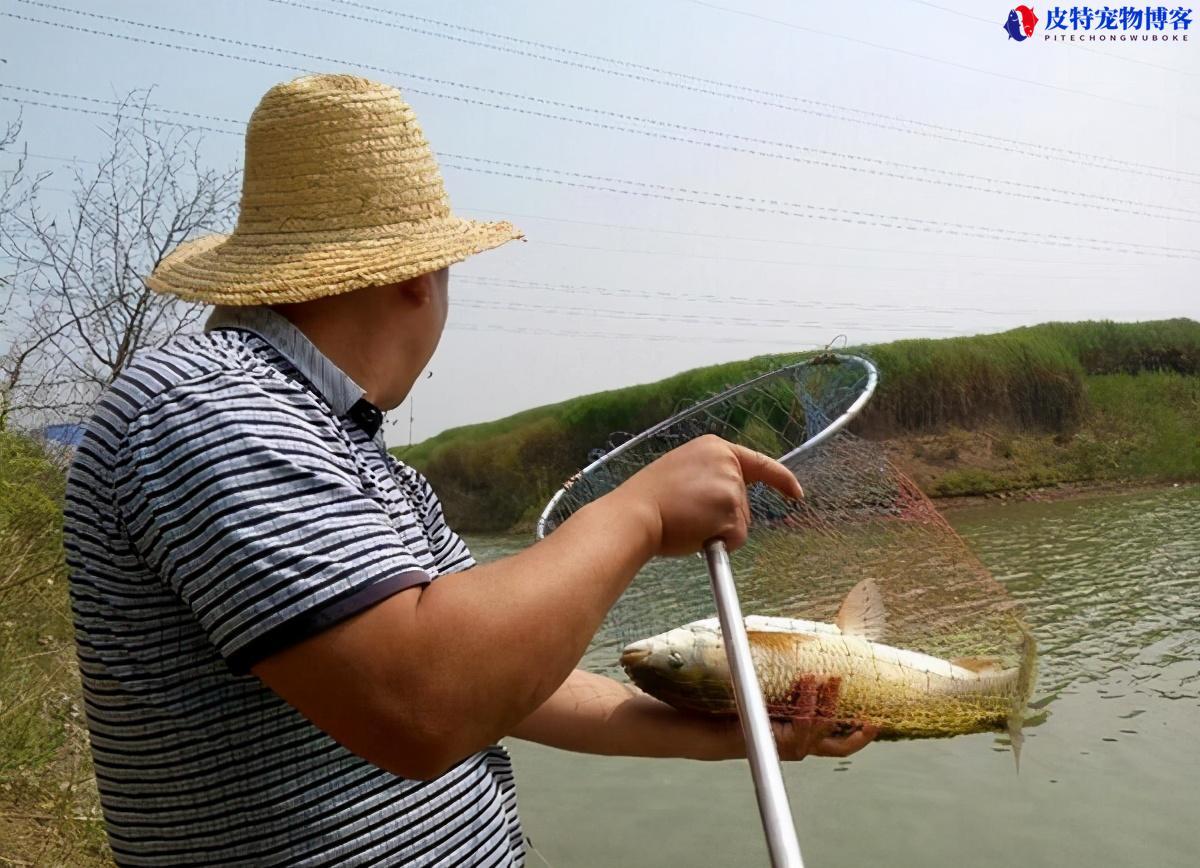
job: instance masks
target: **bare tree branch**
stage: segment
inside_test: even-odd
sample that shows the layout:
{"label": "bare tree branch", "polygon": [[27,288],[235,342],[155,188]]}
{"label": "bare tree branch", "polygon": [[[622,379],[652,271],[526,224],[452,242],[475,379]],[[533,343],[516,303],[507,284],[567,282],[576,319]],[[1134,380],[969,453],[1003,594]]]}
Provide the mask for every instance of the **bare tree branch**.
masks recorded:
{"label": "bare tree branch", "polygon": [[[106,130],[106,151],[91,170],[73,169],[73,197],[65,211],[49,212],[42,204],[39,187],[48,174],[30,175],[21,150],[16,169],[0,180],[0,287],[5,293],[0,322],[0,430],[19,421],[22,425],[82,417],[102,392],[129,365],[136,354],[196,325],[201,308],[152,292],[144,279],[175,246],[197,235],[225,231],[235,215],[239,172],[233,168],[217,171],[204,166],[201,156],[202,135],[199,130],[158,122],[150,115],[149,90],[132,92],[120,102]],[[20,118],[0,132],[0,152],[15,152],[21,133]]]}

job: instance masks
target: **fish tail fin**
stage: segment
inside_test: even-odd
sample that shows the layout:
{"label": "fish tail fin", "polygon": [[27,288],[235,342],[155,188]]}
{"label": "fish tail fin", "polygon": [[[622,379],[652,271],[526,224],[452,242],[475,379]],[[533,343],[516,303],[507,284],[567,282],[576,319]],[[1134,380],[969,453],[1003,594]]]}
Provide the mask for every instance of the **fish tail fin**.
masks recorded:
{"label": "fish tail fin", "polygon": [[1021,751],[1024,741],[1024,736],[1019,723],[1014,725],[1012,718],[1010,717],[1008,729],[1012,751],[1014,757],[1015,771],[1019,777]]}
{"label": "fish tail fin", "polygon": [[1020,624],[1019,628],[1022,634],[1022,640],[1020,650],[1021,657],[1017,676],[1017,687],[1007,723],[1007,728],[1013,752],[1016,771],[1019,775],[1021,749],[1024,741],[1023,728],[1026,707],[1031,695],[1036,675],[1037,653],[1036,642],[1032,634],[1024,624]]}

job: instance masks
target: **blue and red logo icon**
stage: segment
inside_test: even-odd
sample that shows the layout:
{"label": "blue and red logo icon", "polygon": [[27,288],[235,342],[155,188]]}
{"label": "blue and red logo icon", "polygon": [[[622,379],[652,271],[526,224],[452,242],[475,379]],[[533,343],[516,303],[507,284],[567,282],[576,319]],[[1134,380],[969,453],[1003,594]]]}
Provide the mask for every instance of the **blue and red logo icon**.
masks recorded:
{"label": "blue and red logo icon", "polygon": [[1010,11],[1004,27],[1010,39],[1020,42],[1033,35],[1038,19],[1032,8],[1024,5],[1018,5]]}

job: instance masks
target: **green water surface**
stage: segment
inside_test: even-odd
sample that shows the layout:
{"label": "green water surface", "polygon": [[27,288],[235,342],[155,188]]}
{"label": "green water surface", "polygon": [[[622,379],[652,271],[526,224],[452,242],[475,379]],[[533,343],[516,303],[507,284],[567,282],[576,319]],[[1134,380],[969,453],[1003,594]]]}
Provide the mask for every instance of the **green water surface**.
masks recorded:
{"label": "green water surface", "polygon": [[[784,768],[807,868],[962,866],[968,868],[1055,866],[1191,868],[1200,864],[1200,486],[1068,502],[997,505],[958,510],[950,519],[1009,591],[1026,605],[1040,648],[1040,671],[1019,776],[1003,740],[991,735],[873,745],[849,760],[810,758]],[[535,849],[528,857],[531,866],[717,866],[766,865],[766,854],[746,763],[592,758],[512,740],[521,814]],[[480,561],[512,551],[527,540],[490,538],[471,540]],[[613,636],[599,635],[584,665],[603,667],[612,653]]]}

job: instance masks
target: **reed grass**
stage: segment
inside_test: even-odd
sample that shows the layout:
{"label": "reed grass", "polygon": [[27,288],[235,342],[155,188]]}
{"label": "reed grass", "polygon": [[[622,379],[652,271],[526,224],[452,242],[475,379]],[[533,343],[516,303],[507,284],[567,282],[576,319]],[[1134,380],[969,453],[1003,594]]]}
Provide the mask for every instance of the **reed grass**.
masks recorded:
{"label": "reed grass", "polygon": [[62,556],[62,497],[64,485],[63,463],[31,440],[0,431],[0,855],[7,864],[91,866],[111,864],[99,811],[82,710],[65,571]]}
{"label": "reed grass", "polygon": [[[849,349],[873,359],[881,371],[880,388],[855,427],[859,434],[876,439],[895,438],[956,428],[1073,436],[1116,412],[1115,405],[1130,406],[1147,444],[1165,436],[1172,444],[1187,437],[1187,424],[1172,422],[1174,410],[1161,410],[1162,434],[1154,430],[1155,413],[1147,414],[1135,387],[1094,378],[1113,375],[1173,374],[1186,379],[1200,374],[1200,323],[1187,318],[1139,323],[1090,322],[1050,323],[993,334],[935,340],[906,340]],[[587,395],[482,424],[453,428],[414,446],[393,450],[398,457],[425,472],[441,496],[451,523],[466,530],[501,530],[528,525],[561,482],[586,463],[592,450],[607,447],[614,436],[640,431],[688,404],[777,365],[804,357],[800,353],[766,356],[693,370],[653,383]],[[1156,448],[1134,450],[1140,457],[1128,472],[1174,475],[1177,459],[1158,457]],[[968,468],[953,493],[985,493],[1003,483],[976,473],[974,485]],[[1172,389],[1156,381],[1151,401],[1174,401]],[[1048,485],[1056,474],[1044,472],[1041,477]]]}

